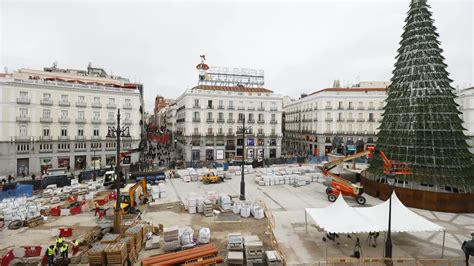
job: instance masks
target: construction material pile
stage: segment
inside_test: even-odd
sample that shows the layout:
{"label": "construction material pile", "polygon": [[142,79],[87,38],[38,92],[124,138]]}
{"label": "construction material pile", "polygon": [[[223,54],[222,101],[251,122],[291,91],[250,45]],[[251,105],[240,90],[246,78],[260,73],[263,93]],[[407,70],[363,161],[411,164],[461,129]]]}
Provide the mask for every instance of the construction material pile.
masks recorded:
{"label": "construction material pile", "polygon": [[162,248],[166,251],[174,251],[180,249],[179,230],[177,226],[172,226],[174,227],[165,227],[163,231],[164,247]]}
{"label": "construction material pile", "polygon": [[217,256],[218,252],[218,248],[212,244],[207,244],[201,246],[185,250],[152,257],[146,258],[141,261],[143,266],[160,265],[165,265],[194,264],[199,263],[199,265],[205,265],[219,263],[223,263],[223,257]]}
{"label": "construction material pile", "polygon": [[302,186],[310,184],[312,182],[318,182],[322,177],[323,179],[323,174],[317,169],[313,167],[307,166],[295,167],[297,166],[292,166],[282,167],[276,166],[274,167],[258,169],[257,168],[255,180],[258,185],[263,186],[268,186],[281,185],[285,184],[295,186]]}
{"label": "construction material pile", "polygon": [[151,188],[151,194],[153,201],[156,201],[163,198],[166,198],[166,194],[167,189],[165,184],[163,183],[159,183],[156,185],[152,185]]}
{"label": "construction material pile", "polygon": [[38,217],[40,216],[41,209],[46,208],[41,203],[30,199],[25,197],[18,197],[14,198],[9,198],[3,199],[0,203],[0,216],[2,216],[5,222],[8,223],[15,220],[19,220],[23,221]]}

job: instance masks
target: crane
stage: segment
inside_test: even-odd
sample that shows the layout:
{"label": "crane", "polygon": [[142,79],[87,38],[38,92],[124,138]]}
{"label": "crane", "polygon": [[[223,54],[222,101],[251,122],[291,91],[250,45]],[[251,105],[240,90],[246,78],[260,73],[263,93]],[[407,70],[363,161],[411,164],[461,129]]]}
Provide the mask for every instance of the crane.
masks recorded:
{"label": "crane", "polygon": [[334,202],[337,198],[338,195],[342,193],[343,196],[350,196],[356,199],[357,203],[361,205],[365,205],[366,199],[362,196],[363,192],[363,187],[353,183],[334,173],[330,172],[330,170],[343,163],[349,161],[369,155],[373,155],[375,153],[379,154],[384,163],[384,174],[403,175],[407,175],[412,173],[408,163],[397,161],[390,161],[383,151],[375,149],[371,150],[369,149],[352,155],[330,161],[324,164],[321,168],[323,175],[331,177],[331,186],[326,189],[326,193],[329,201]]}

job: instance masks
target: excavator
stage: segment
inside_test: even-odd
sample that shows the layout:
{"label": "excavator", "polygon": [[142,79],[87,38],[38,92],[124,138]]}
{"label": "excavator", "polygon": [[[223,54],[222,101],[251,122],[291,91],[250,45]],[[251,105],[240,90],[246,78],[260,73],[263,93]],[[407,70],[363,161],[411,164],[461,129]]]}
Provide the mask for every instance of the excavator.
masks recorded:
{"label": "excavator", "polygon": [[132,213],[136,212],[137,201],[141,201],[144,205],[148,200],[148,195],[146,179],[143,178],[136,183],[132,185],[131,184],[122,189],[121,194],[121,206],[124,213]]}
{"label": "excavator", "polygon": [[323,174],[330,177],[332,179],[331,184],[326,190],[327,197],[330,202],[334,202],[341,193],[344,196],[349,196],[355,198],[358,204],[363,205],[366,203],[366,198],[362,196],[363,192],[363,187],[353,183],[330,171],[330,170],[343,163],[349,161],[368,155],[372,156],[374,153],[378,153],[384,162],[384,173],[392,175],[408,175],[412,173],[411,169],[407,163],[398,161],[392,161],[380,150],[375,149],[373,150],[367,150],[345,157],[333,160],[324,164],[321,168]]}

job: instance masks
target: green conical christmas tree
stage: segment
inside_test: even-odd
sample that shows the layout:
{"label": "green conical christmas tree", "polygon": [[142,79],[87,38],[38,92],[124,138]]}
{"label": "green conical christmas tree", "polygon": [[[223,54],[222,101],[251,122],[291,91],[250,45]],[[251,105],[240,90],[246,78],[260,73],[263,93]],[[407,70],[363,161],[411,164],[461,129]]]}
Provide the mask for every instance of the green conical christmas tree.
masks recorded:
{"label": "green conical christmas tree", "polygon": [[[389,159],[410,163],[414,174],[406,177],[419,182],[433,184],[454,184],[473,183],[474,167],[463,130],[462,121],[459,116],[458,106],[455,102],[454,88],[449,84],[453,81],[449,79],[440,45],[429,7],[425,0],[412,0],[399,48],[384,110],[383,119],[379,129],[377,144],[377,148],[385,153]],[[376,154],[371,162],[369,172],[376,174],[383,174],[383,163],[380,157]]]}

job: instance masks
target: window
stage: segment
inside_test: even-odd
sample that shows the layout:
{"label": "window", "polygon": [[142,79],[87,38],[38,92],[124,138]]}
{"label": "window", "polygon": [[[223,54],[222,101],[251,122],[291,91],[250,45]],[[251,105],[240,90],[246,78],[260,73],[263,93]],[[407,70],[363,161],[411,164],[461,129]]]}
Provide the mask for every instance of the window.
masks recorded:
{"label": "window", "polygon": [[93,119],[95,120],[99,120],[100,118],[100,112],[94,112],[93,115]]}
{"label": "window", "polygon": [[199,107],[199,101],[200,100],[196,99],[194,101],[194,107]]}
{"label": "window", "polygon": [[326,113],[326,118],[330,119],[331,117],[331,113],[329,112]]}
{"label": "window", "polygon": [[125,99],[125,105],[127,106],[131,106],[131,99]]}
{"label": "window", "polygon": [[374,114],[373,113],[369,113],[369,122],[373,122],[374,120]]}
{"label": "window", "polygon": [[229,101],[229,107],[233,107],[233,101],[231,101],[233,100]]}
{"label": "window", "polygon": [[130,120],[131,114],[132,113],[125,113],[125,120]]}
{"label": "window", "polygon": [[214,128],[210,127],[208,129],[208,134],[213,134],[213,129]]}
{"label": "window", "polygon": [[372,132],[373,130],[373,125],[371,124],[369,124],[369,131]]}
{"label": "window", "polygon": [[250,113],[249,116],[249,121],[253,121],[254,120],[253,113]]}
{"label": "window", "polygon": [[276,121],[276,115],[275,114],[271,114],[271,119],[272,121]]}
{"label": "window", "polygon": [[362,132],[363,131],[362,126],[362,124],[359,124],[358,128],[359,132]]}
{"label": "window", "polygon": [[219,107],[223,107],[223,100],[219,100]]}
{"label": "window", "polygon": [[51,118],[51,110],[49,109],[43,109],[43,118],[47,119]]}
{"label": "window", "polygon": [[276,133],[276,131],[274,127],[271,129],[271,135],[275,135]]}
{"label": "window", "polygon": [[363,119],[363,113],[358,113],[358,119]]}
{"label": "window", "polygon": [[258,116],[258,120],[261,121],[265,120],[264,119],[264,115],[263,114],[259,114]]}
{"label": "window", "polygon": [[20,98],[23,99],[28,99],[28,92],[24,91],[20,91]]}
{"label": "window", "polygon": [[23,125],[19,127],[19,136],[22,137],[26,137],[28,136],[27,127],[24,125]]}
{"label": "window", "polygon": [[85,118],[85,112],[83,111],[78,111],[78,119],[80,120],[84,120]]}
{"label": "window", "polygon": [[259,128],[258,130],[258,134],[262,134],[260,135],[265,134],[263,132],[263,128]]}
{"label": "window", "polygon": [[50,135],[50,129],[48,127],[44,127],[43,130],[42,136],[45,137],[49,137]]}
{"label": "window", "polygon": [[94,97],[94,103],[99,104],[100,104],[100,97]]}
{"label": "window", "polygon": [[329,124],[326,124],[326,129],[329,133],[332,129],[331,124],[327,123]]}
{"label": "window", "polygon": [[338,131],[341,132],[342,132],[342,124],[338,124]]}
{"label": "window", "polygon": [[343,109],[343,102],[338,102],[338,109]]}
{"label": "window", "polygon": [[49,93],[43,93],[43,100],[47,101],[51,100],[51,94]]}
{"label": "window", "polygon": [[352,131],[352,124],[349,124],[348,127],[348,129],[351,133]]}
{"label": "window", "polygon": [[259,105],[260,108],[264,108],[263,103],[264,102],[260,102]]}
{"label": "window", "polygon": [[360,101],[358,103],[359,108],[362,108],[363,107],[363,103],[364,102]]}
{"label": "window", "polygon": [[83,137],[84,135],[84,129],[83,128],[79,128],[77,132],[77,134],[79,137]]}
{"label": "window", "polygon": [[233,120],[233,113],[229,113],[228,116],[229,120]]}
{"label": "window", "polygon": [[351,113],[349,113],[348,116],[349,119],[352,119],[353,114]]}
{"label": "window", "polygon": [[115,98],[109,98],[109,104],[115,104]]}
{"label": "window", "polygon": [[94,128],[93,131],[93,136],[98,137],[99,135],[99,129],[98,128]]}
{"label": "window", "polygon": [[223,129],[221,126],[218,130],[219,135],[220,134],[223,134]]}
{"label": "window", "polygon": [[326,108],[329,109],[331,108],[331,103],[332,102],[328,101],[326,103]]}
{"label": "window", "polygon": [[199,131],[197,127],[195,127],[194,130],[194,134],[199,134]]}
{"label": "window", "polygon": [[348,106],[349,104],[348,109],[352,110],[353,108],[353,104],[354,103],[350,102],[349,101]]}
{"label": "window", "polygon": [[114,118],[114,112],[108,112],[108,118],[109,120],[113,120]]}
{"label": "window", "polygon": [[194,112],[193,119],[196,121],[200,120],[200,113],[198,112]]}
{"label": "window", "polygon": [[61,130],[61,135],[62,137],[66,137],[67,135],[67,128],[65,127],[64,126]]}
{"label": "window", "polygon": [[221,111],[219,114],[218,112],[218,119],[222,121],[223,119],[224,121],[224,115]]}
{"label": "window", "polygon": [[234,128],[230,127],[228,129],[228,134],[233,134],[233,129]]}
{"label": "window", "polygon": [[240,122],[244,120],[245,115],[243,113],[239,113],[238,118],[238,119]]}
{"label": "window", "polygon": [[212,112],[208,112],[207,114],[207,118],[208,120],[212,120]]}
{"label": "window", "polygon": [[338,121],[342,121],[343,117],[343,114],[342,113],[338,113]]}
{"label": "window", "polygon": [[24,108],[21,108],[20,111],[20,117],[23,118],[27,118],[28,116],[28,109]]}
{"label": "window", "polygon": [[81,103],[85,103],[85,96],[78,96],[78,102]]}
{"label": "window", "polygon": [[64,102],[68,102],[68,95],[61,95],[61,101]]}
{"label": "window", "polygon": [[61,119],[67,119],[68,117],[68,111],[66,110],[61,110]]}
{"label": "window", "polygon": [[212,101],[213,100],[208,100],[208,108],[213,108]]}

